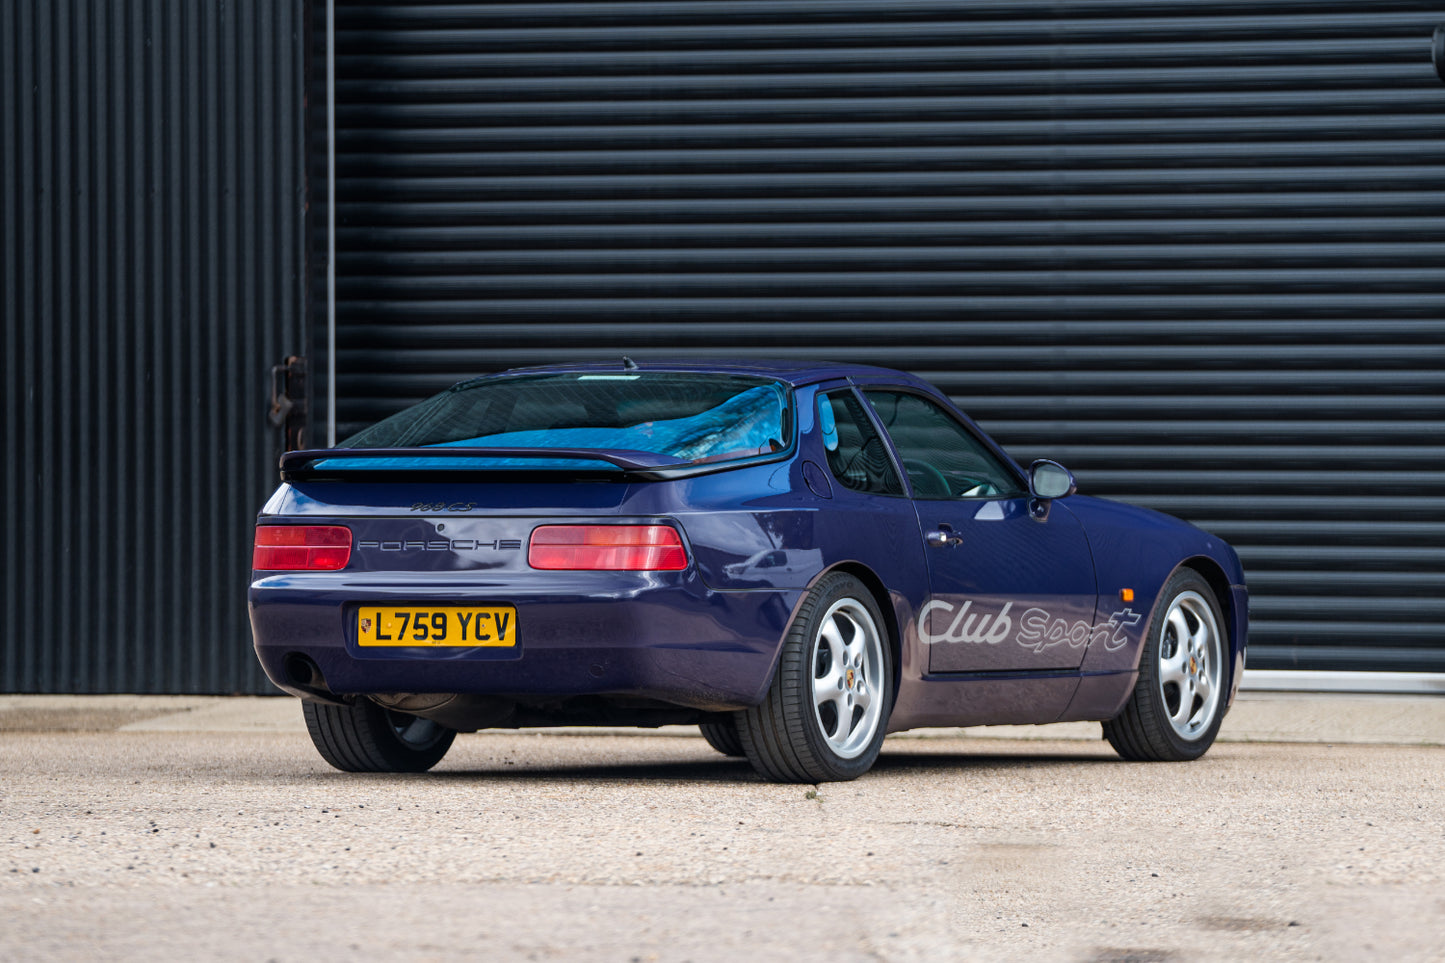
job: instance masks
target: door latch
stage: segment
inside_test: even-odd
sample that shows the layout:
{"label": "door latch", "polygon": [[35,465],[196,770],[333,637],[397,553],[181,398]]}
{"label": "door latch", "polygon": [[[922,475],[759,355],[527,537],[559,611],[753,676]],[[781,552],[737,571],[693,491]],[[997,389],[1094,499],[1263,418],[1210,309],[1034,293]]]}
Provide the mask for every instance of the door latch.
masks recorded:
{"label": "door latch", "polygon": [[939,530],[927,532],[925,536],[926,543],[933,547],[956,547],[962,544],[963,538],[955,533],[950,525],[946,523],[939,524]]}

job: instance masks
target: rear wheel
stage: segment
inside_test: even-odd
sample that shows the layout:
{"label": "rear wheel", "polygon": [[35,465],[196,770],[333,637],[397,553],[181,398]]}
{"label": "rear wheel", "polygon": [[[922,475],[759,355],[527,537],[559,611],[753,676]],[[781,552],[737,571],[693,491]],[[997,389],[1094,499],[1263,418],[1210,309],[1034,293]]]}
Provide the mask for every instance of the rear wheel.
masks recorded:
{"label": "rear wheel", "polygon": [[699,727],[703,736],[712,748],[726,756],[733,757],[741,757],[745,756],[736,725],[731,718],[727,718],[723,721],[714,723],[702,723]]}
{"label": "rear wheel", "polygon": [[1213,744],[1224,715],[1225,680],[1227,668],[1222,615],[1212,589],[1200,575],[1188,569],[1177,572],[1167,583],[1146,640],[1135,689],[1121,714],[1103,724],[1104,735],[1122,758],[1138,761],[1179,761],[1199,758]]}
{"label": "rear wheel", "polygon": [[785,639],[777,672],[765,701],[759,706],[735,714],[741,746],[756,770],[769,779],[788,782],[850,781],[866,772],[875,762],[885,735],[892,694],[892,658],[881,614],[866,586],[850,575],[835,572],[820,581],[805,600]]}
{"label": "rear wheel", "polygon": [[346,772],[421,772],[429,769],[442,759],[453,742],[456,732],[431,720],[384,708],[365,698],[358,698],[353,705],[335,706],[306,701],[302,703],[307,729],[318,752],[333,767]]}

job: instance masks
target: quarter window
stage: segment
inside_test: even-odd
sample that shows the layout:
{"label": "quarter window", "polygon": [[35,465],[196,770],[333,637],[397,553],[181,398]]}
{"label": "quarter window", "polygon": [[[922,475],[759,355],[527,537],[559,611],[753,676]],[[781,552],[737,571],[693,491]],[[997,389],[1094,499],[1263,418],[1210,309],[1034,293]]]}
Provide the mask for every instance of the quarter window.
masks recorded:
{"label": "quarter window", "polygon": [[888,495],[903,495],[903,486],[889,458],[885,445],[873,426],[864,408],[850,389],[819,395],[819,422],[828,463],[833,474],[843,486],[855,490]]}
{"label": "quarter window", "polygon": [[871,390],[864,393],[879,417],[900,456],[917,498],[928,499],[1012,497],[1024,493],[1016,478],[988,448],[942,408],[924,397],[906,392]]}

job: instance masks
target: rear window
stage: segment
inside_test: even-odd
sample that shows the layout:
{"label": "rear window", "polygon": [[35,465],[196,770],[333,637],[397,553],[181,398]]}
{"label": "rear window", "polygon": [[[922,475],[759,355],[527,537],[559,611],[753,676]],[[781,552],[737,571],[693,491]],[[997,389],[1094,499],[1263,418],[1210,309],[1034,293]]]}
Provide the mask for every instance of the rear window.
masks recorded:
{"label": "rear window", "polygon": [[[644,452],[668,458],[678,464],[733,460],[781,451],[787,447],[791,428],[787,389],[773,380],[737,376],[651,372],[605,373],[570,373],[481,379],[463,383],[380,422],[338,444],[343,448],[400,448],[442,446],[559,449],[600,449],[615,452]],[[589,469],[606,468],[604,464],[588,461],[533,460],[509,457],[484,460],[488,467],[566,467],[579,462]],[[481,459],[456,459],[457,466],[426,459],[430,467],[475,467]],[[395,465],[370,462],[365,467],[402,467],[420,460],[398,458]]]}

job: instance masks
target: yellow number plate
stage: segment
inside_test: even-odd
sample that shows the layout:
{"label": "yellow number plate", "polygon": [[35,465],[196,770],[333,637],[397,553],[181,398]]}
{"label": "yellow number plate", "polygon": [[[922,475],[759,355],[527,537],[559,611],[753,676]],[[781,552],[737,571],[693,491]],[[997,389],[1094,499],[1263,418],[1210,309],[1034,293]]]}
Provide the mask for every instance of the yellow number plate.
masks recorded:
{"label": "yellow number plate", "polygon": [[361,606],[357,618],[357,641],[362,647],[513,647],[517,644],[516,610],[509,606],[470,607],[444,606],[426,608]]}

